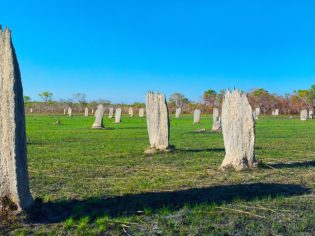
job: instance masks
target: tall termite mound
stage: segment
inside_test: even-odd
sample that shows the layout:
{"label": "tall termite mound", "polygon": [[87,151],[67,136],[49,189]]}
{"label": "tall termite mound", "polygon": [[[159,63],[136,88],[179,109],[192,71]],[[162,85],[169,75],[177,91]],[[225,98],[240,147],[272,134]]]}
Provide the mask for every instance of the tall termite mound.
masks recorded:
{"label": "tall termite mound", "polygon": [[149,134],[150,148],[145,152],[150,153],[156,151],[154,150],[164,151],[168,150],[169,146],[169,140],[170,134],[169,125],[170,127],[169,120],[169,112],[165,96],[162,94],[150,92],[147,94],[146,101],[147,124],[148,134]]}
{"label": "tall termite mound", "polygon": [[228,90],[225,95],[224,100],[222,106],[222,130],[226,155],[221,166],[221,169],[227,169],[231,167],[238,171],[248,168],[252,168],[256,166],[255,152],[254,148],[255,144],[255,122],[253,116],[253,112],[251,107],[248,101],[246,94],[240,93],[237,89],[232,92]]}
{"label": "tall termite mound", "polygon": [[27,165],[26,130],[25,129],[25,116],[23,96],[23,91],[19,66],[11,38],[11,33],[7,28],[3,31],[0,27],[0,143],[0,199],[1,197],[0,207],[5,209],[4,199],[8,200],[15,204],[18,210],[22,210],[29,207],[34,202],[29,188],[29,179]]}

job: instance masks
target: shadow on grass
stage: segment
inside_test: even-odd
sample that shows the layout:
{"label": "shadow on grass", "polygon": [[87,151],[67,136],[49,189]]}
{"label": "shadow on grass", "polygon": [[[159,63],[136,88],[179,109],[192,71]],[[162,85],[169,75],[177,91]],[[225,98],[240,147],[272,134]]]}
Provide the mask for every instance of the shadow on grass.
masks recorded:
{"label": "shadow on grass", "polygon": [[278,169],[285,168],[302,168],[315,167],[315,161],[308,161],[306,162],[297,162],[281,163],[271,164],[269,165],[273,167],[274,168],[280,168]]}
{"label": "shadow on grass", "polygon": [[223,148],[213,148],[197,149],[185,149],[175,148],[174,151],[177,152],[190,152],[194,153],[205,152],[225,152],[225,149]]}
{"label": "shadow on grass", "polygon": [[117,129],[130,130],[146,130],[146,127],[117,127]]}
{"label": "shadow on grass", "polygon": [[222,135],[222,133],[218,132],[214,132],[210,130],[206,130],[202,131],[200,131],[204,129],[195,129],[197,130],[193,130],[185,132],[187,134],[195,134],[199,135],[197,134],[216,135]]}
{"label": "shadow on grass", "polygon": [[[175,151],[182,152],[189,152],[193,153],[206,152],[225,152],[225,148],[212,148],[196,149],[189,149],[175,148],[174,151],[177,152]],[[256,146],[255,150],[259,150],[263,148],[257,147]]]}
{"label": "shadow on grass", "polygon": [[102,128],[88,128],[89,130],[98,131],[102,131],[113,130],[116,128],[110,127],[106,127]]}
{"label": "shadow on grass", "polygon": [[55,223],[60,222],[72,216],[75,220],[88,215],[91,219],[101,216],[108,215],[112,217],[137,215],[141,211],[148,209],[153,213],[167,207],[171,212],[181,208],[185,205],[210,204],[220,205],[225,203],[229,203],[236,199],[247,201],[266,198],[274,198],[280,196],[285,197],[310,193],[310,189],[305,188],[301,185],[287,184],[277,184],[257,183],[255,184],[247,184],[220,186],[216,186],[204,188],[196,188],[171,192],[152,192],[137,194],[127,195],[119,197],[101,198],[91,198],[84,200],[68,200],[44,203],[37,198],[35,205],[28,212],[29,223]]}

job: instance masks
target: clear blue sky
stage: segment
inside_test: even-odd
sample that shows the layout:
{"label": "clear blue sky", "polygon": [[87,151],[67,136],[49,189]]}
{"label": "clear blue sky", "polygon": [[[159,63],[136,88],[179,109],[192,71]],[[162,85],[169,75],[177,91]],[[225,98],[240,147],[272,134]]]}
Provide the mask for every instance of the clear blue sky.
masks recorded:
{"label": "clear blue sky", "polygon": [[33,100],[39,100],[37,93],[46,90],[53,92],[55,99],[71,98],[73,93],[80,92],[87,94],[88,100],[102,98],[117,102],[126,102],[143,101],[147,90],[161,91],[169,95],[173,92],[181,92],[194,101],[199,100],[203,91],[210,88],[217,90],[236,87],[246,91],[253,88],[263,87],[272,92],[282,94],[298,89],[307,88],[315,82],[315,1],[299,0],[229,0],[164,0],[155,1],[145,0],[114,1],[98,0],[29,0],[25,1],[1,0],[0,24],[11,27],[23,78],[24,94],[31,96]]}

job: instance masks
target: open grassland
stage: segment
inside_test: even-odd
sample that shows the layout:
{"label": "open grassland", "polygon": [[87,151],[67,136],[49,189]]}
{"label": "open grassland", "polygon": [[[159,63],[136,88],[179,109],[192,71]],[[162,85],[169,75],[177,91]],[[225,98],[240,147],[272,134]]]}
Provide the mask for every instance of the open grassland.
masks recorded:
{"label": "open grassland", "polygon": [[[121,124],[114,124],[112,120],[105,119],[106,130],[94,130],[90,129],[95,117],[87,117],[44,116],[35,115],[27,117],[28,156],[31,191],[36,199],[36,204],[24,218],[1,228],[3,234],[7,233],[25,235],[29,234],[74,235],[220,235],[297,235],[315,235],[315,120],[303,122],[285,117],[262,117],[256,123],[256,158],[267,164],[253,171],[235,172],[220,172],[218,169],[225,155],[222,134],[218,133],[194,133],[195,130],[204,128],[210,130],[212,122],[210,116],[203,116],[200,124],[196,125],[192,124],[192,116],[185,115],[178,119],[171,118],[171,143],[175,148],[173,152],[148,156],[144,155],[144,151],[148,146],[148,139],[145,118],[133,118],[123,117]],[[54,125],[59,118],[61,125]]]}

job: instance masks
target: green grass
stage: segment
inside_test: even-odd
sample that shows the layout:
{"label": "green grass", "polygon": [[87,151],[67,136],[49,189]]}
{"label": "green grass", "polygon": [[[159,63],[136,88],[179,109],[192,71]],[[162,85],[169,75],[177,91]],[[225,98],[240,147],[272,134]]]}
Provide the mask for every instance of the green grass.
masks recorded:
{"label": "green grass", "polygon": [[[105,119],[106,130],[92,130],[93,117],[35,116],[27,116],[28,156],[31,191],[37,202],[27,215],[0,229],[5,233],[25,235],[31,234],[46,235],[95,235],[99,234],[114,235],[253,235],[315,235],[315,120],[305,122],[284,117],[261,117],[256,126],[256,157],[268,166],[251,171],[237,172],[220,172],[218,169],[224,157],[224,148],[222,135],[217,133],[195,133],[194,130],[203,128],[210,130],[212,122],[210,117],[203,117],[201,124],[193,125],[191,116],[184,116],[179,119],[171,118],[171,143],[176,149],[171,153],[146,156],[143,151],[148,147],[148,140],[145,119],[123,117],[122,124],[114,124],[112,120]],[[55,125],[56,119],[60,119],[61,125]]]}

